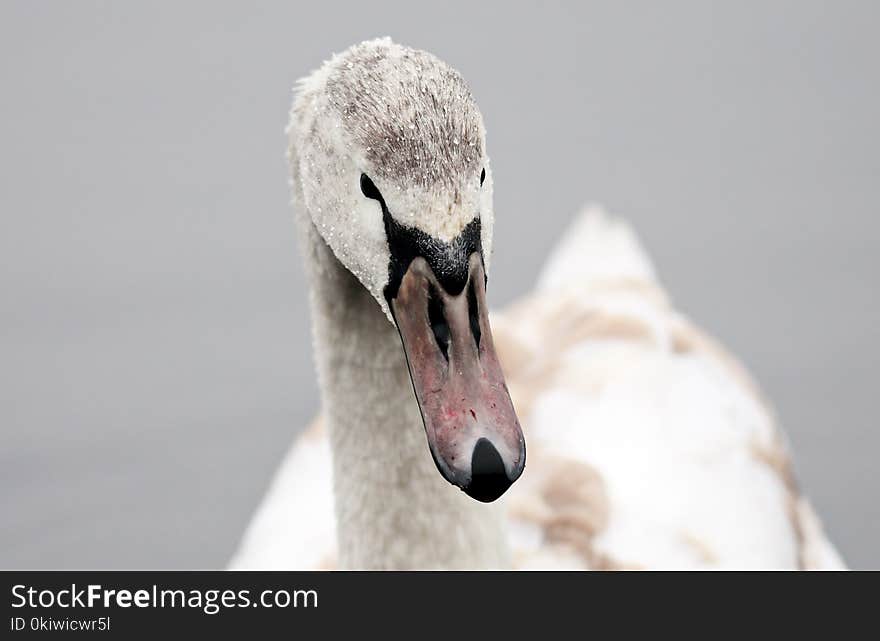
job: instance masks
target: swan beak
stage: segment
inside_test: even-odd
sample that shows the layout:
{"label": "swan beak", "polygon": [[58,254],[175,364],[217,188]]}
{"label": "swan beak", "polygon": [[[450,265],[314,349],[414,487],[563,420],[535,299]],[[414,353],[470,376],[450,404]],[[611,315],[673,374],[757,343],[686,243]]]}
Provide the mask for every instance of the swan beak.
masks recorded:
{"label": "swan beak", "polygon": [[467,282],[461,291],[453,294],[445,290],[425,259],[421,257],[414,258],[405,272],[396,296],[389,301],[402,341],[415,394],[420,408],[430,450],[438,469],[445,478],[476,500],[489,503],[500,497],[521,474],[525,463],[525,444],[520,425],[511,401],[494,347],[488,320],[485,292],[486,279],[481,257],[476,252],[469,257]]}

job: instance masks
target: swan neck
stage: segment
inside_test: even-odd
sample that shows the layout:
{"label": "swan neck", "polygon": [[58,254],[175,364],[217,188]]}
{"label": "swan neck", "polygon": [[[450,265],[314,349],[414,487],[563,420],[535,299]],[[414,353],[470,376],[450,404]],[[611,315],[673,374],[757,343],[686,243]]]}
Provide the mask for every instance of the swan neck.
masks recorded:
{"label": "swan neck", "polygon": [[347,568],[496,568],[509,566],[509,557],[497,505],[485,505],[473,501],[443,479],[432,462],[399,337],[373,298],[354,276],[339,263],[306,215],[300,223],[311,287],[311,307],[317,367],[333,460],[335,506],[340,567]]}

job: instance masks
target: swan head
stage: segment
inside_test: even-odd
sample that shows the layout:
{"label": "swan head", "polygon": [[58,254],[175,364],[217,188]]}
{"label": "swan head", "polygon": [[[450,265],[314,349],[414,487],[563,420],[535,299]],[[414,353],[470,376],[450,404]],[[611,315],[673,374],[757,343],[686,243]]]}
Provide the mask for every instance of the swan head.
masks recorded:
{"label": "swan head", "polygon": [[343,266],[358,278],[399,332],[432,455],[441,475],[476,499],[489,502],[499,497],[521,474],[525,461],[524,439],[505,384],[492,341],[485,298],[493,231],[492,180],[482,116],[460,74],[430,54],[398,45],[386,38],[362,43],[334,57],[301,82],[288,129],[294,199],[306,210],[313,226]]}

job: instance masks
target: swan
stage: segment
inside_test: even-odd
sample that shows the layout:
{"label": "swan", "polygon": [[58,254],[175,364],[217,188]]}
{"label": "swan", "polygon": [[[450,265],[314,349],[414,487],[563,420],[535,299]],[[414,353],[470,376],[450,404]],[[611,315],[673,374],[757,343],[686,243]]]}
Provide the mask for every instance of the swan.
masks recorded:
{"label": "swan", "polygon": [[288,130],[292,193],[309,282],[314,351],[324,413],[293,443],[243,538],[230,567],[261,569],[559,568],[582,569],[673,568],[838,568],[844,565],[794,478],[786,443],[756,385],[733,357],[672,307],[635,235],[625,223],[592,206],[579,214],[538,277],[535,289],[490,319],[484,299],[493,241],[493,179],[481,114],[460,74],[430,54],[383,39],[359,43],[330,60],[298,84]]}

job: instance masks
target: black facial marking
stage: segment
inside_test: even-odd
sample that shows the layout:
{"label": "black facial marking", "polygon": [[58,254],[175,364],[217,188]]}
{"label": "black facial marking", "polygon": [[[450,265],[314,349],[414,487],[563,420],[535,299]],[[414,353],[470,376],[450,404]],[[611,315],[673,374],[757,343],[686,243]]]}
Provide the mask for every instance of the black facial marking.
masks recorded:
{"label": "black facial marking", "polygon": [[468,262],[471,255],[478,251],[482,260],[481,225],[479,217],[475,217],[462,231],[458,236],[448,243],[435,238],[416,228],[404,225],[396,221],[390,214],[384,202],[380,200],[383,212],[383,219],[390,252],[389,269],[389,280],[384,290],[385,297],[389,301],[396,297],[402,279],[413,259],[420,256],[426,260],[440,284],[448,295],[456,296],[464,289],[468,278]]}
{"label": "black facial marking", "polygon": [[[477,251],[482,259],[481,224],[479,217],[475,217],[449,244],[433,237],[418,229],[399,223],[391,215],[379,190],[366,174],[361,173],[360,184],[363,195],[380,203],[390,254],[388,283],[383,291],[388,302],[396,297],[402,279],[413,259],[420,256],[426,260],[440,284],[449,295],[456,296],[462,291],[467,283],[469,257]],[[479,347],[479,326],[476,317],[471,320],[478,325],[474,335]],[[446,354],[441,338],[435,330],[435,336]],[[476,302],[471,307],[472,314],[476,314]]]}
{"label": "black facial marking", "polygon": [[480,186],[482,186],[485,180],[486,175],[485,168],[483,168],[481,172],[480,179]]}
{"label": "black facial marking", "polygon": [[368,176],[364,173],[362,173],[360,179],[360,185],[363,195],[368,198],[378,200],[382,205],[384,210],[384,200],[379,190]]}

